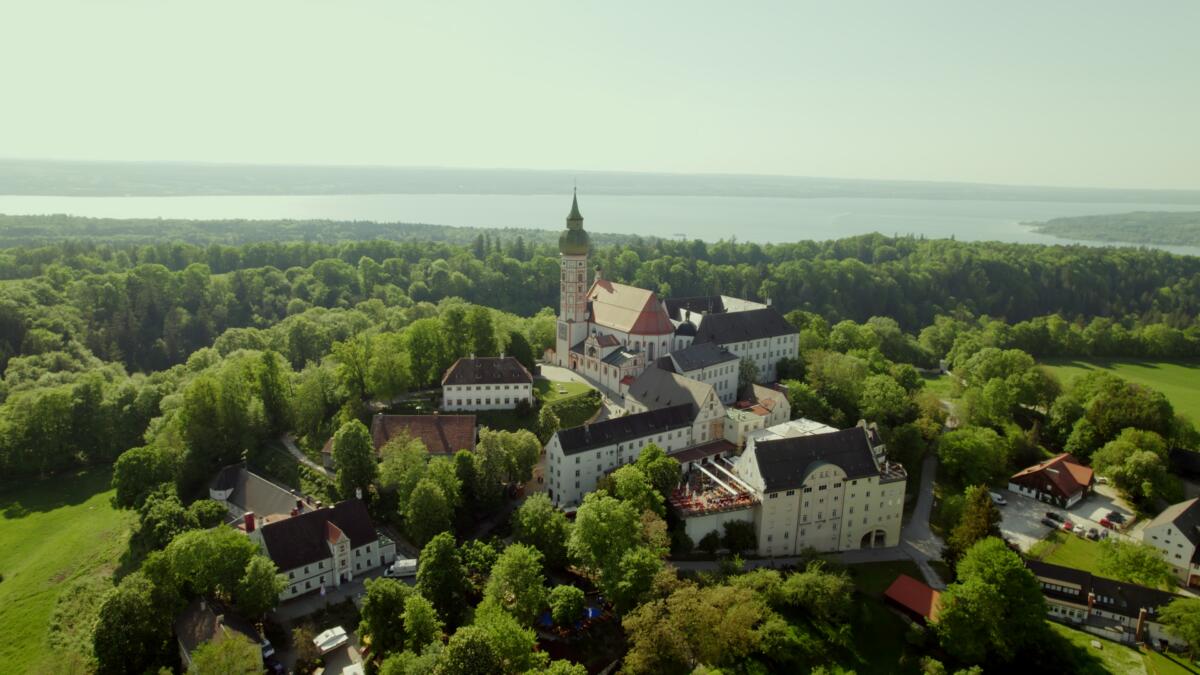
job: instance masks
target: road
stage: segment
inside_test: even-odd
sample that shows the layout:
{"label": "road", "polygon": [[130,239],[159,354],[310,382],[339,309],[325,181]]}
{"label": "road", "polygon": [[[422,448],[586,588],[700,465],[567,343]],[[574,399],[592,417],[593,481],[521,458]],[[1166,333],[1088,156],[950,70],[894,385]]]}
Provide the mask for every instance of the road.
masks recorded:
{"label": "road", "polygon": [[937,458],[935,453],[930,451],[923,461],[921,480],[918,490],[918,500],[909,521],[902,529],[900,547],[918,565],[931,587],[941,590],[945,588],[945,583],[930,564],[930,560],[940,560],[944,543],[932,531],[929,525],[932,510],[934,479],[937,469]]}
{"label": "road", "polygon": [[284,434],[279,440],[293,457],[306,466],[320,474],[331,479],[335,479],[335,474],[327,469],[323,466],[309,459],[296,445],[293,438],[290,434]]}

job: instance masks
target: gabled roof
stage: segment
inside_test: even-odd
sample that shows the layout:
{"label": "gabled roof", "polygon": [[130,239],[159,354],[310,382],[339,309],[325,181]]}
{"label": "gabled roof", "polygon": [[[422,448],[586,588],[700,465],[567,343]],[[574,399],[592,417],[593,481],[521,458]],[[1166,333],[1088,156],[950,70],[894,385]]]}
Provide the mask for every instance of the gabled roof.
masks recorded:
{"label": "gabled roof", "polygon": [[248,470],[243,462],[222,468],[210,486],[210,490],[219,491],[232,490],[226,501],[243,511],[251,511],[261,518],[273,515],[286,515],[296,508],[305,508],[297,505],[298,497],[286,489]]}
{"label": "gabled roof", "polygon": [[529,371],[515,357],[488,357],[460,358],[447,370],[442,380],[442,385],[509,384],[531,384],[533,379]]}
{"label": "gabled roof", "polygon": [[689,312],[705,314],[726,312],[726,310],[721,296],[691,296],[693,297],[669,298],[665,300],[666,308],[670,318],[678,321],[683,319],[683,309]]}
{"label": "gabled roof", "polygon": [[738,360],[738,357],[723,346],[713,343],[692,344],[682,350],[670,352],[669,358],[674,360],[680,370],[684,372],[693,371]]}
{"label": "gabled roof", "polygon": [[885,597],[914,613],[932,622],[936,621],[939,612],[940,592],[924,583],[905,574],[900,574],[884,593]]}
{"label": "gabled roof", "polygon": [[259,645],[261,638],[255,628],[250,622],[221,605],[197,597],[175,619],[174,628],[177,639],[189,655],[206,642],[219,642],[234,636],[240,635]]}
{"label": "gabled roof", "polygon": [[606,279],[599,279],[594,282],[588,294],[592,323],[625,333],[641,335],[673,335],[674,327],[655,294],[651,291],[610,281]]}
{"label": "gabled roof", "polygon": [[627,395],[649,409],[654,410],[686,403],[694,407],[693,415],[697,414],[708,396],[716,396],[712,385],[705,383],[671,372],[656,368],[648,368],[629,385]]}
{"label": "gabled roof", "polygon": [[372,440],[376,450],[380,450],[391,439],[403,433],[407,433],[409,437],[421,440],[431,455],[446,455],[453,454],[460,450],[474,451],[475,442],[476,416],[470,415],[387,415],[381,413],[374,416],[371,427]]}
{"label": "gabled roof", "polygon": [[1057,492],[1060,497],[1067,498],[1089,487],[1094,481],[1093,470],[1082,465],[1069,453],[1062,453],[1050,459],[1026,468],[1012,476],[1013,481],[1041,491]]}
{"label": "gabled roof", "polygon": [[692,404],[684,404],[610,419],[592,424],[561,430],[556,433],[564,453],[569,455],[595,448],[619,443],[690,426],[694,418]]}
{"label": "gabled roof", "polygon": [[1041,583],[1054,583],[1054,589],[1043,586],[1042,591],[1045,596],[1087,606],[1089,594],[1093,594],[1093,606],[1101,610],[1136,619],[1141,609],[1145,609],[1153,616],[1160,608],[1178,597],[1174,594],[1156,589],[1097,576],[1082,570],[1034,560],[1026,560],[1025,564]]}
{"label": "gabled roof", "polygon": [[768,440],[760,440],[755,443],[754,456],[767,493],[801,486],[810,472],[810,467],[819,462],[828,463],[838,466],[845,472],[848,480],[880,474],[864,427],[853,427],[848,429],[833,432]]}
{"label": "gabled roof", "polygon": [[364,503],[357,498],[341,502],[330,508],[324,508],[261,526],[260,531],[269,556],[281,571],[285,572],[329,558],[331,554],[328,544],[331,524],[350,539],[352,548],[357,548],[377,540],[378,536]]}
{"label": "gabled roof", "polygon": [[[1146,527],[1155,527],[1170,524],[1181,532],[1193,546],[1200,547],[1200,498],[1193,499],[1173,504],[1165,509],[1149,523]],[[1200,551],[1196,552],[1200,556]]]}
{"label": "gabled roof", "polygon": [[737,312],[706,314],[699,325],[693,343],[698,344],[712,342],[725,345],[735,343],[793,334],[798,332],[774,306],[768,308]]}

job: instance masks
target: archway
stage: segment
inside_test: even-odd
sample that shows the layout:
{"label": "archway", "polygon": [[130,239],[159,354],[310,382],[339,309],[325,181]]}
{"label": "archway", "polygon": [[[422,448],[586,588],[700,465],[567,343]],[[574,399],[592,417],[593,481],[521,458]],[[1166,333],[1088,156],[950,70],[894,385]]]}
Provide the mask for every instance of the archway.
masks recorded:
{"label": "archway", "polygon": [[864,534],[860,541],[860,548],[878,548],[886,545],[886,535],[885,531],[876,529]]}

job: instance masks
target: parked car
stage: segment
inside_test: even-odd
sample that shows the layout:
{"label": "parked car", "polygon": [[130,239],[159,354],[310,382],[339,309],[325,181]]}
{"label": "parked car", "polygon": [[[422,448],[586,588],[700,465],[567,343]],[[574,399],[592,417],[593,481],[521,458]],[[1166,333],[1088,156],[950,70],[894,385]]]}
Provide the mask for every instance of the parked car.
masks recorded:
{"label": "parked car", "polygon": [[1050,511],[1052,512],[1046,512],[1045,515],[1046,518],[1060,523],[1065,519],[1060,514]]}
{"label": "parked car", "polygon": [[1086,538],[1090,540],[1096,541],[1100,538],[1099,531],[1093,527],[1088,529],[1086,533]]}
{"label": "parked car", "polygon": [[1107,485],[1109,482],[1108,478],[1103,476],[1100,476],[1096,478],[1096,483],[1099,484],[1103,485]]}
{"label": "parked car", "polygon": [[1126,518],[1123,514],[1119,512],[1114,510],[1109,512],[1106,517],[1113,523],[1122,524],[1126,522]]}
{"label": "parked car", "polygon": [[1102,527],[1110,529],[1115,529],[1116,525],[1112,521],[1107,518],[1101,518],[1098,522]]}
{"label": "parked car", "polygon": [[1051,528],[1056,529],[1059,527],[1059,523],[1051,519],[1047,518],[1041,519],[1041,523]]}
{"label": "parked car", "polygon": [[1072,521],[1068,520],[1064,520],[1061,526],[1063,530],[1070,532],[1074,530],[1075,525]]}
{"label": "parked car", "polygon": [[1004,496],[998,493],[994,492],[988,492],[994,504],[998,506],[1006,506],[1007,502]]}

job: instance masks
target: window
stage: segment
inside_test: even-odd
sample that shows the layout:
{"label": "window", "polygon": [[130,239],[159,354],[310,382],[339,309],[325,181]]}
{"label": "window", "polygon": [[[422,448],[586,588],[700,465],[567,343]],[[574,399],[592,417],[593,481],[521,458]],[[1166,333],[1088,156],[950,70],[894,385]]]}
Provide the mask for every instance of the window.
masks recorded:
{"label": "window", "polygon": [[785,494],[788,496],[793,496],[795,495],[795,491],[794,490],[790,490]]}

